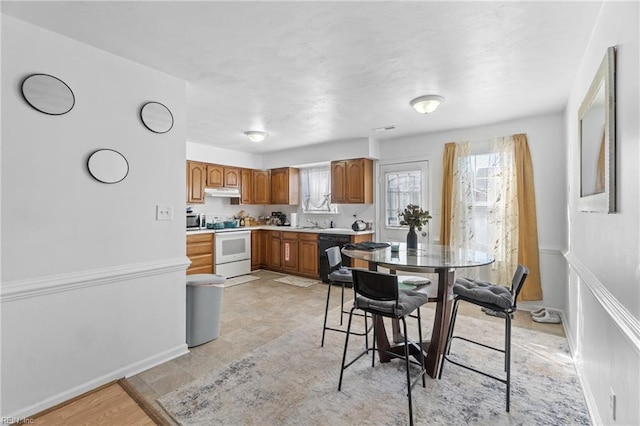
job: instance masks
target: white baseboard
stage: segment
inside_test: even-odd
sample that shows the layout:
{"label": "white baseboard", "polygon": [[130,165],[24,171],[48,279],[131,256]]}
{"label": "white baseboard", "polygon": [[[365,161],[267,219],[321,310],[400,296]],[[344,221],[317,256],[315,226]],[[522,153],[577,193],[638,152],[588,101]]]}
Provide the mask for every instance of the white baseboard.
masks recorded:
{"label": "white baseboard", "polygon": [[189,352],[186,343],[185,343],[161,353],[147,358],[111,372],[96,378],[55,395],[35,404],[23,408],[15,412],[2,416],[17,419],[24,419],[97,388],[106,384],[125,377],[129,377],[183,355]]}

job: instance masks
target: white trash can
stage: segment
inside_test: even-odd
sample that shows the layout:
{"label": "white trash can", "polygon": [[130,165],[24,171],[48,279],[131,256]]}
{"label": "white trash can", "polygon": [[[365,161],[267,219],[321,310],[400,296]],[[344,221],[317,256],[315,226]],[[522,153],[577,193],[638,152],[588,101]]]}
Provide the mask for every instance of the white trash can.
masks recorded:
{"label": "white trash can", "polygon": [[189,348],[200,345],[215,339],[219,336],[220,320],[221,316],[223,289],[226,279],[224,276],[212,274],[197,274],[186,276],[187,293],[186,312],[186,342]]}

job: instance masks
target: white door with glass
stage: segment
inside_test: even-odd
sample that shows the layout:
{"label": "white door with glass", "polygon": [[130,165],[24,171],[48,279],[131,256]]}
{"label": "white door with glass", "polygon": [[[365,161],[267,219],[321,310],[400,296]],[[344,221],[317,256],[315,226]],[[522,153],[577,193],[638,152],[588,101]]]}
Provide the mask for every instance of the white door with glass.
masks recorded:
{"label": "white door with glass", "polygon": [[[387,242],[406,242],[406,237],[408,230],[408,226],[400,226],[400,220],[399,213],[403,211],[408,204],[416,204],[423,210],[430,210],[428,189],[429,187],[428,160],[423,161],[386,164],[380,165],[380,220],[379,233],[375,240]],[[429,223],[421,231],[417,231],[419,243],[427,243],[429,236]]]}

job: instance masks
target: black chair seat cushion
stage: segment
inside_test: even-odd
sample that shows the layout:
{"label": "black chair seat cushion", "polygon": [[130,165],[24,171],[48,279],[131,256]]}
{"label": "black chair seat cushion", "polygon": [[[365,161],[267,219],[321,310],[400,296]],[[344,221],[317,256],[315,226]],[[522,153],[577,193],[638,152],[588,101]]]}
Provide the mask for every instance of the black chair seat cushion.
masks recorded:
{"label": "black chair seat cushion", "polygon": [[330,273],[328,277],[329,280],[335,282],[339,282],[352,283],[353,281],[352,270],[345,268],[340,268]]}
{"label": "black chair seat cushion", "polygon": [[508,309],[512,307],[513,303],[513,297],[509,289],[505,287],[477,280],[472,280],[465,278],[457,278],[453,287],[453,294],[462,296],[467,299],[476,300],[483,303],[495,305],[503,309]]}
{"label": "black chair seat cushion", "polygon": [[405,289],[399,289],[398,294],[398,305],[397,309],[395,301],[383,301],[371,299],[360,295],[356,296],[355,304],[356,308],[367,310],[373,310],[379,313],[391,315],[399,317],[408,315],[428,301],[428,295],[423,293]]}

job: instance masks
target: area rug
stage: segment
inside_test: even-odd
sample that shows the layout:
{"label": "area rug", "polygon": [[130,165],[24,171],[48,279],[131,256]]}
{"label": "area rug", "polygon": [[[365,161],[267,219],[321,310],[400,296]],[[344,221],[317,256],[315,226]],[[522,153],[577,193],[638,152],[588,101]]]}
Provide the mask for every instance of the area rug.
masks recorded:
{"label": "area rug", "polygon": [[284,276],[284,277],[272,280],[276,282],[292,285],[299,287],[308,287],[321,282],[317,280],[293,276]]}
{"label": "area rug", "polygon": [[[337,390],[345,334],[332,332],[327,334],[324,347],[319,347],[321,326],[319,322],[292,331],[256,349],[247,355],[158,399],[159,403],[176,422],[182,425],[353,425],[403,425],[409,423],[408,414],[404,362],[397,360],[371,367],[371,357],[362,358],[344,372],[342,391]],[[590,421],[565,338],[513,328],[511,413],[505,413],[505,385],[447,363],[441,380],[427,378],[426,389],[418,385],[413,390],[414,422],[418,425],[587,425]],[[495,318],[479,319],[458,316],[456,330],[497,345],[504,322]],[[502,360],[463,342],[452,346],[452,354],[460,354],[460,359],[475,364],[496,374],[502,373]],[[350,342],[350,356],[362,347],[362,337],[353,336]],[[423,309],[423,318],[430,318],[429,309]]]}
{"label": "area rug", "polygon": [[227,279],[223,285],[225,288],[237,285],[242,284],[260,279],[260,277],[252,275],[243,275],[236,277]]}

